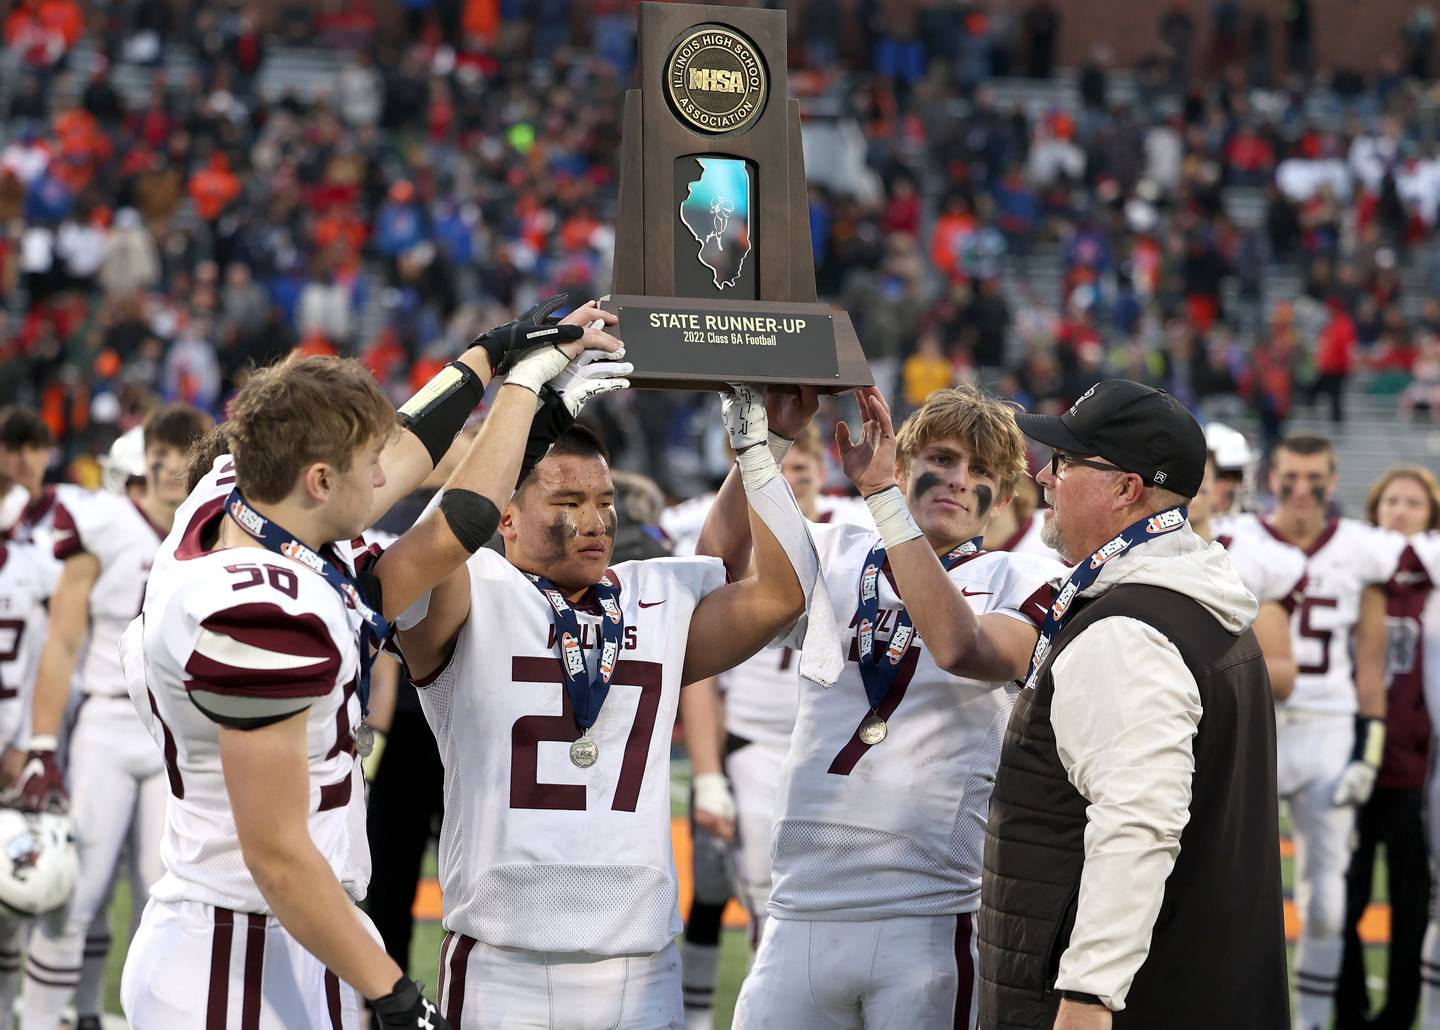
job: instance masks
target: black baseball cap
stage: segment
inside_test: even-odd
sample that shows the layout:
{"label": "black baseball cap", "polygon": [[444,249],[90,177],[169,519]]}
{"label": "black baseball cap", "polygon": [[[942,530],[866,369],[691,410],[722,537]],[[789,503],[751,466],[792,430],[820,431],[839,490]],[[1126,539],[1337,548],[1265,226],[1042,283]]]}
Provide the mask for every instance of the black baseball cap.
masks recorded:
{"label": "black baseball cap", "polygon": [[1207,449],[1203,431],[1191,413],[1170,394],[1126,379],[1103,380],[1087,390],[1063,416],[1022,413],[1015,416],[1024,435],[1051,448],[1081,456],[1097,456],[1125,471],[1140,475],[1147,485],[1159,486],[1190,498],[1199,491],[1205,472]]}

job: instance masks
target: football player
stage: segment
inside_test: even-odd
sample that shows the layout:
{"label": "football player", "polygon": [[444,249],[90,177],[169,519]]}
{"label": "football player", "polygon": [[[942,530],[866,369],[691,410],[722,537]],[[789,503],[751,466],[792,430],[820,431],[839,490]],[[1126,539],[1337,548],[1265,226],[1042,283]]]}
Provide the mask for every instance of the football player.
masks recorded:
{"label": "football player", "polygon": [[[354,361],[296,355],[255,374],[235,398],[224,431],[232,453],[220,456],[177,512],[174,528],[157,553],[140,616],[120,646],[131,699],[161,751],[170,795],[162,851],[163,868],[127,957],[121,996],[131,1025],[160,1029],[239,1025],[267,1030],[297,1027],[359,1027],[359,995],[371,1000],[380,1027],[443,1030],[448,1024],[384,950],[354,902],[364,896],[369,867],[358,753],[373,742],[363,721],[372,644],[388,636],[388,620],[453,571],[490,536],[498,519],[499,485],[513,481],[540,394],[551,400],[548,384],[575,370],[582,347],[614,353],[620,342],[596,326],[617,321],[588,303],[555,326],[549,302],[483,337],[400,409],[403,431],[396,432],[396,413],[368,371]],[[448,482],[447,500],[356,575],[359,533],[425,478],[461,428],[497,367],[509,370],[483,427]],[[612,378],[582,383],[559,397],[570,418],[587,397],[626,382]]]}
{"label": "football player", "polygon": [[[29,735],[29,708],[40,651],[44,641],[44,604],[53,591],[59,567],[40,553],[37,545],[4,538],[25,506],[15,504],[0,511],[0,742],[3,746],[3,756],[0,760],[0,800],[9,805],[13,800],[12,789],[24,761],[25,745]],[[0,914],[0,1013],[11,1013],[18,990],[21,944],[27,921],[11,913]],[[15,484],[0,470],[0,497],[5,497]]]}
{"label": "football player", "polygon": [[0,409],[0,469],[29,494],[29,503],[8,532],[9,538],[37,543],[47,555],[53,544],[51,536],[58,502],[83,496],[89,492],[74,484],[45,484],[44,477],[54,452],[54,435],[45,421],[33,410],[18,406]]}
{"label": "football player", "polygon": [[[735,891],[750,915],[752,948],[762,934],[770,886],[770,843],[779,777],[795,721],[799,691],[799,661],[792,647],[769,647],[719,677],[690,684],[681,695],[680,710],[692,766],[693,879],[696,894],[686,924],[682,962],[686,1022],[690,1030],[706,1030],[711,1024],[723,912]],[[780,397],[768,405],[772,435],[784,448],[781,469],[805,518],[815,523],[852,522],[873,527],[866,507],[857,500],[829,497],[819,492],[825,477],[825,449],[817,428],[808,422],[817,405],[813,390],[803,389],[799,404],[784,403]],[[790,425],[786,417],[807,421]]]}
{"label": "football player", "polygon": [[153,558],[183,498],[187,448],[211,428],[210,418],[187,404],[176,404],[154,411],[145,424],[144,461],[142,484],[123,493],[91,492],[56,503],[51,531],[54,558],[63,564],[50,606],[50,621],[34,691],[27,760],[18,787],[17,806],[31,812],[66,807],[64,775],[55,756],[77,666],[83,695],[69,736],[70,811],[75,819],[81,874],[70,906],[40,921],[30,940],[22,1013],[22,1028],[54,1028],[73,997],[80,1027],[99,1027],[100,988],[110,941],[106,911],[122,850],[129,843],[132,895],[142,898],[160,874],[159,850],[165,805],[161,760],[129,701],[119,660],[119,638],[139,609]]}
{"label": "football player", "polygon": [[1339,478],[1332,444],[1318,436],[1293,436],[1280,441],[1273,452],[1269,484],[1278,504],[1271,516],[1241,515],[1224,523],[1238,547],[1249,536],[1264,535],[1300,549],[1307,558],[1304,596],[1291,619],[1291,643],[1298,671],[1293,692],[1277,705],[1277,777],[1280,796],[1288,801],[1297,844],[1296,878],[1302,925],[1294,966],[1298,997],[1294,1012],[1294,1030],[1329,1028],[1342,957],[1346,870],[1350,861],[1356,807],[1370,796],[1382,756],[1385,724],[1384,670],[1387,641],[1384,586],[1396,574],[1405,539],[1354,519],[1333,517],[1329,509]]}
{"label": "football player", "polygon": [[1217,485],[1220,481],[1215,455],[1212,450],[1207,456],[1206,473],[1200,489],[1188,506],[1190,527],[1206,541],[1218,542],[1226,549],[1244,585],[1260,603],[1260,611],[1252,627],[1263,652],[1274,698],[1278,701],[1286,699],[1294,689],[1296,670],[1290,639],[1290,619],[1303,599],[1306,561],[1303,552],[1266,534],[1250,533],[1236,537],[1221,530],[1216,523]]}
{"label": "football player", "polygon": [[[1006,507],[1027,467],[1024,442],[1010,407],[969,386],[937,391],[895,432],[879,391],[858,392],[864,433],[856,442],[843,422],[836,431],[844,472],[866,500],[877,530],[853,526],[815,527],[823,579],[848,658],[838,682],[828,689],[802,678],[798,718],[781,779],[774,832],[770,919],[737,1005],[736,1027],[974,1027],[977,1019],[974,914],[978,905],[985,818],[1010,697],[1006,684],[1025,674],[1061,565],[1038,556],[981,550],[983,534],[996,509]],[[726,550],[727,566],[743,557],[743,550]]]}
{"label": "football player", "polygon": [[719,673],[751,656],[797,618],[806,597],[789,552],[812,556],[804,522],[767,446],[766,408],[758,393],[740,385],[724,402],[725,417],[759,544],[756,574],[728,583],[721,563],[711,558],[658,557],[609,566],[617,521],[606,452],[590,432],[566,434],[515,491],[500,522],[506,553],[481,551],[431,596],[426,613],[401,617],[398,640],[444,759],[447,795],[439,861],[445,904],[441,1007],[455,1027],[653,1027],[678,1025],[683,1017],[677,935],[680,927],[670,834],[669,746],[682,685]]}

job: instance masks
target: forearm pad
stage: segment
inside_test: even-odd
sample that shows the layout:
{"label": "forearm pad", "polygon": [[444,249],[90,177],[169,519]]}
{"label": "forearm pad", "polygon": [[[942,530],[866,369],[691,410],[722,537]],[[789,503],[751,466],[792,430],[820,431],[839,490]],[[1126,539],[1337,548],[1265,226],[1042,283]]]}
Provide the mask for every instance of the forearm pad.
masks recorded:
{"label": "forearm pad", "polygon": [[1384,719],[1360,715],[1355,716],[1355,739],[1350,760],[1364,763],[1378,769],[1383,761],[1386,732],[1386,723]]}
{"label": "forearm pad", "polygon": [[574,425],[575,421],[559,393],[547,386],[542,388],[527,440],[517,481],[517,486],[524,481],[539,463],[547,455],[550,448],[561,435]]}
{"label": "forearm pad", "polygon": [[451,361],[397,411],[400,422],[424,444],[434,466],[447,451],[471,414],[484,398],[484,388],[477,374],[462,362]]}
{"label": "forearm pad", "polygon": [[451,488],[445,491],[438,506],[450,529],[467,552],[473,554],[493,536],[499,525],[500,511],[490,499],[475,491]]}

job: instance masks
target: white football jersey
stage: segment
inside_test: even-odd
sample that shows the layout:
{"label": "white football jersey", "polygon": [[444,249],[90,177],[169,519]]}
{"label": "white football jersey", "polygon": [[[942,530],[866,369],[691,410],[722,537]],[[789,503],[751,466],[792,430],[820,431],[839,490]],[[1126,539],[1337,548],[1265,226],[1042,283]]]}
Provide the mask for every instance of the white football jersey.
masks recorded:
{"label": "white football jersey", "polygon": [[[836,617],[846,627],[840,639],[848,657],[841,676],[830,689],[802,679],[799,714],[781,782],[773,854],[774,883],[769,910],[778,917],[853,920],[969,912],[978,906],[984,827],[1009,697],[1004,685],[962,679],[939,669],[919,637],[903,658],[881,713],[889,709],[886,739],[868,747],[858,735],[870,707],[859,671],[855,623],[862,567],[877,537],[857,527],[819,527],[814,536]],[[1052,581],[1064,576],[1063,566],[1040,557],[1002,552],[978,552],[948,573],[978,615],[997,613],[1039,626],[1053,597]],[[887,569],[880,580],[877,650],[891,637],[902,604]]]}
{"label": "white football jersey", "polygon": [[[800,689],[799,654],[790,646],[774,646],[763,649],[750,659],[719,677],[719,688],[724,695],[725,731],[749,741],[787,746],[796,721]],[[810,524],[813,533],[816,525],[848,524],[873,529],[873,519],[863,500],[823,496],[818,500],[819,518]]]}
{"label": "white football jersey", "polygon": [[79,669],[80,686],[86,695],[122,696],[127,692],[119,655],[119,641],[126,628],[139,613],[154,556],[167,533],[155,525],[132,498],[108,492],[92,492],[57,504],[52,526],[53,554],[61,562],[84,551],[98,560],[99,572],[88,598],[88,630],[86,651]]}
{"label": "white football jersey", "polygon": [[[1291,616],[1292,645],[1298,671],[1295,690],[1286,701],[1276,703],[1283,708],[1346,715],[1357,711],[1351,637],[1359,618],[1363,589],[1369,585],[1383,586],[1393,578],[1406,545],[1405,537],[1350,518],[1332,519],[1314,544],[1301,552],[1306,557],[1303,597]],[[1249,546],[1249,537],[1262,536],[1291,546],[1259,515],[1247,514],[1225,520],[1223,526],[1235,546]]]}
{"label": "white football jersey", "polygon": [[1237,535],[1229,532],[1217,531],[1215,538],[1226,550],[1245,587],[1261,603],[1279,603],[1292,615],[1303,600],[1307,563],[1305,553],[1297,547],[1262,532],[1242,532]]}
{"label": "white football jersey", "polygon": [[45,602],[53,591],[57,567],[32,544],[0,541],[0,746],[21,746],[28,735],[31,703],[41,650],[44,642]]}
{"label": "white football jersey", "polygon": [[[310,791],[309,833],[350,895],[363,899],[369,876],[362,777],[355,756],[354,732],[361,719],[358,691],[360,614],[320,575],[299,561],[265,549],[245,547],[206,551],[202,541],[224,515],[224,503],[234,481],[230,458],[222,456],[178,511],[173,529],[156,554],[141,615],[124,634],[122,654],[130,697],[164,755],[171,793],[161,854],[165,872],[151,892],[160,901],[197,901],[244,912],[267,913],[269,908],[244,863],[223,776],[217,726],[259,726],[306,709]],[[327,556],[350,572],[351,545],[326,547]]]}
{"label": "white football jersey", "polygon": [[[571,764],[569,747],[580,735],[563,681],[550,604],[530,580],[498,553],[483,548],[469,559],[472,610],[446,666],[420,683],[422,708],[439,744],[445,768],[445,815],[439,847],[445,928],[493,946],[610,956],[652,954],[667,946],[681,929],[671,842],[669,758],[691,618],[701,599],[726,581],[719,559],[661,558],[621,563],[606,574],[618,590],[625,628],[611,686],[591,733],[599,759],[587,769]],[[592,675],[600,653],[602,615],[577,608],[588,672]]]}

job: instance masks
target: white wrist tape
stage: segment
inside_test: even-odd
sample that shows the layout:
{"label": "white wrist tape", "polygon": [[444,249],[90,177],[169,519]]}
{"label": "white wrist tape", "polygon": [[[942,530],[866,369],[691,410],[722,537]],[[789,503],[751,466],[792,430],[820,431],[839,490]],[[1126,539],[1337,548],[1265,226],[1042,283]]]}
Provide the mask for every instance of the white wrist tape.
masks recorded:
{"label": "white wrist tape", "polygon": [[56,735],[32,735],[29,740],[27,750],[32,751],[55,751],[58,746],[58,739]]}
{"label": "white wrist tape", "polygon": [[794,441],[779,434],[773,430],[768,430],[768,447],[777,465],[780,465],[788,452]]}
{"label": "white wrist tape", "polygon": [[737,454],[737,464],[741,472],[743,484],[747,494],[760,490],[766,484],[779,475],[778,464],[767,446],[753,445]]}
{"label": "white wrist tape", "polygon": [[733,819],[736,811],[732,793],[724,775],[719,773],[705,773],[694,776],[692,783],[694,794],[694,805],[697,810],[706,811],[724,819]]}
{"label": "white wrist tape", "polygon": [[865,501],[873,517],[876,527],[887,550],[924,535],[910,513],[903,494],[897,485],[866,497]]}

